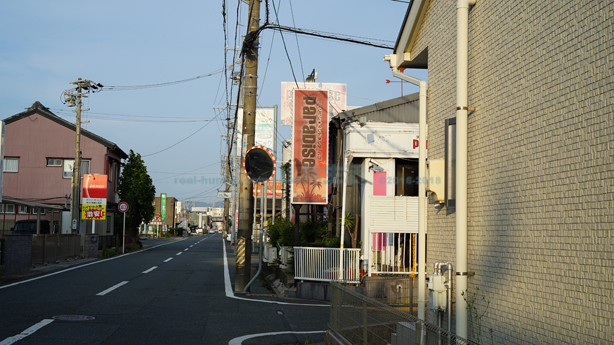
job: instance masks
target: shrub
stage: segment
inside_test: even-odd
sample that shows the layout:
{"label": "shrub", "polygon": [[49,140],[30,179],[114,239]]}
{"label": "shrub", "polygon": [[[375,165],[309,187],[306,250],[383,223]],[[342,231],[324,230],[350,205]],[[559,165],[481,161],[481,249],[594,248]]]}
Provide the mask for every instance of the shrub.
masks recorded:
{"label": "shrub", "polygon": [[116,255],[116,250],[113,248],[108,248],[105,246],[103,246],[102,251],[102,258],[108,258],[113,256]]}
{"label": "shrub", "polygon": [[270,225],[267,231],[267,235],[269,239],[268,243],[275,246],[294,246],[294,224],[290,221],[286,219],[281,217],[277,217],[274,224]]}
{"label": "shrub", "polygon": [[140,242],[136,242],[138,243],[132,243],[125,246],[125,251],[126,253],[131,252],[133,252],[141,249],[143,245],[139,246]]}
{"label": "shrub", "polygon": [[300,224],[300,230],[301,242],[323,242],[327,241],[328,227],[327,222],[317,221],[309,221]]}

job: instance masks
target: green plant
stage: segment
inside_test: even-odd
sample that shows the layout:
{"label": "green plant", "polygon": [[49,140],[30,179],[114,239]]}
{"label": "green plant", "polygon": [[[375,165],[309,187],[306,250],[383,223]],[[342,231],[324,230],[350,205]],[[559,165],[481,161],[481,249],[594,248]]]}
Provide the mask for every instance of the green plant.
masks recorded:
{"label": "green plant", "polygon": [[290,221],[280,216],[276,218],[275,223],[270,225],[267,231],[267,235],[269,239],[268,243],[275,246],[294,246],[294,224]]}
{"label": "green plant", "polygon": [[[479,287],[476,288],[476,293],[469,295],[468,290],[462,291],[461,294],[467,305],[466,309],[469,311],[471,322],[471,334],[472,340],[477,344],[482,344],[482,320],[487,312],[490,305],[490,300],[486,300],[485,296],[483,294],[481,297],[482,304],[486,304],[483,308],[483,312],[480,312],[480,308],[478,308],[478,302],[480,299],[479,291]],[[494,344],[493,337],[493,330],[492,327],[489,331],[491,340],[491,344]]]}
{"label": "green plant", "polygon": [[327,239],[328,227],[326,222],[316,221],[308,221],[300,224],[300,238],[302,242],[325,242]]}
{"label": "green plant", "polygon": [[108,248],[105,246],[103,246],[102,251],[102,258],[108,258],[113,256],[116,255],[116,250],[113,248]]}
{"label": "green plant", "polygon": [[136,243],[132,243],[125,246],[125,251],[126,253],[136,251],[142,248],[142,244],[140,247],[139,244],[140,242]]}
{"label": "green plant", "polygon": [[339,248],[340,246],[340,238],[336,236],[326,240],[326,247],[331,248]]}

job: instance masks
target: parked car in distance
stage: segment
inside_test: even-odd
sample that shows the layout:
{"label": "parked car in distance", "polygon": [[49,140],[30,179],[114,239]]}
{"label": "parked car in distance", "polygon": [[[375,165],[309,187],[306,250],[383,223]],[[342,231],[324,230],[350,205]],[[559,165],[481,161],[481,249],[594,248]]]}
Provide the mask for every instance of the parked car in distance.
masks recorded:
{"label": "parked car in distance", "polygon": [[202,234],[203,233],[203,229],[201,228],[197,228],[196,231],[197,234]]}
{"label": "parked car in distance", "polygon": [[[29,220],[18,220],[15,224],[13,228],[11,228],[13,234],[33,235],[37,233],[36,228],[36,219]],[[40,234],[50,234],[50,222],[47,220],[40,220]]]}
{"label": "parked car in distance", "polygon": [[211,228],[208,230],[209,235],[210,234],[214,234],[215,233],[215,229]]}

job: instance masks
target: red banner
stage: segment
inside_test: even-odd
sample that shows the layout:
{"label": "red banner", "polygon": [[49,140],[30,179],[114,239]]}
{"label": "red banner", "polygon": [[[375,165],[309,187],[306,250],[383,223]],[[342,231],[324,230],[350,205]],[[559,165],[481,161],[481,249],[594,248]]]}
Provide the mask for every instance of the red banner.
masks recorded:
{"label": "red banner", "polygon": [[327,168],[328,136],[328,91],[312,90],[295,90],[294,103],[295,101],[293,131],[292,204],[326,204],[328,195]]}

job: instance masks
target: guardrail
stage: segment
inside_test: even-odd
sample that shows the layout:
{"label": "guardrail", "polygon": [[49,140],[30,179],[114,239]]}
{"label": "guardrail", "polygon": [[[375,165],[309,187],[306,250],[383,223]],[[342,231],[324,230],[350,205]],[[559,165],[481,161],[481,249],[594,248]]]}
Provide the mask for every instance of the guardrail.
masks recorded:
{"label": "guardrail", "polygon": [[358,284],[360,281],[360,272],[359,265],[360,249],[332,248],[294,247],[295,280],[304,280],[325,281],[329,282],[333,281],[337,281],[345,283],[354,283]]}
{"label": "guardrail", "polygon": [[55,262],[59,260],[81,256],[81,235],[77,234],[48,234],[44,235],[32,235],[32,249],[31,254],[32,264],[42,264],[50,262]]}

